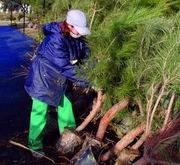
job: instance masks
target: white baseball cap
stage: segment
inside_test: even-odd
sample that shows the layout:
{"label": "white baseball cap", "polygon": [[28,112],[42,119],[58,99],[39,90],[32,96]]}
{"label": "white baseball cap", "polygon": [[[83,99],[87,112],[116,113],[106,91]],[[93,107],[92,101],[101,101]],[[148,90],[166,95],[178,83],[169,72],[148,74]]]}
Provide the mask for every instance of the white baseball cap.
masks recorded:
{"label": "white baseball cap", "polygon": [[79,34],[84,35],[90,35],[91,33],[88,27],[87,26],[87,21],[85,13],[81,11],[76,9],[71,9],[73,10],[69,10],[66,17],[66,22],[71,25],[74,26],[74,27],[77,31]]}

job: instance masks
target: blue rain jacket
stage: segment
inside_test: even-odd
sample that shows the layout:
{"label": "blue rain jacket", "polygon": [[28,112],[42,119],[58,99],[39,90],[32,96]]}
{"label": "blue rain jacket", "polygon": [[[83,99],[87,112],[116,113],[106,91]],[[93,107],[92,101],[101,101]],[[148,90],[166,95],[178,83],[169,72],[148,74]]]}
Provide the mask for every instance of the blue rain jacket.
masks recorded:
{"label": "blue rain jacket", "polygon": [[[84,87],[88,87],[88,83],[85,78],[81,78],[77,76],[77,71],[79,67],[78,64],[81,61],[86,58],[87,58],[89,50],[87,47],[86,42],[81,38],[73,38],[69,36],[63,34],[60,28],[60,23],[55,22],[53,23],[45,24],[43,27],[43,32],[46,37],[44,39],[37,50],[35,59],[34,59],[30,68],[28,76],[25,83],[25,89],[30,96],[42,101],[50,105],[54,106],[58,106],[62,95],[65,93],[67,85],[68,80],[74,82],[78,86]],[[77,64],[74,65],[69,62],[72,60],[78,60]]]}

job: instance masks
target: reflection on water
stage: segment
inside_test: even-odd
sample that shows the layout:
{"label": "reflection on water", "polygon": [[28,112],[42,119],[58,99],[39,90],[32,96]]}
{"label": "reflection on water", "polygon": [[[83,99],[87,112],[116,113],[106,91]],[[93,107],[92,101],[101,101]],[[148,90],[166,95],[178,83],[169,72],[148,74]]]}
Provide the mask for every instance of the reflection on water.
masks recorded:
{"label": "reflection on water", "polygon": [[32,46],[34,42],[33,40],[15,29],[14,27],[6,26],[0,26],[0,131],[0,138],[11,136],[16,133],[25,129],[28,127],[29,118],[29,114],[31,101],[29,97],[24,90],[24,77],[14,78],[13,79],[15,71],[20,70],[21,65],[25,62],[25,57],[24,59],[26,53],[32,50]]}

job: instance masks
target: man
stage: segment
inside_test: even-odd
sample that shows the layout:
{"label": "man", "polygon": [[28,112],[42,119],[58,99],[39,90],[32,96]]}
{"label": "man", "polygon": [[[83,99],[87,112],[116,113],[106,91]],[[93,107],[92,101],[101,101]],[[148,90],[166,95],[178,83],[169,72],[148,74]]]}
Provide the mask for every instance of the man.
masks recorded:
{"label": "man", "polygon": [[84,79],[77,76],[77,71],[78,67],[82,62],[88,55],[89,50],[82,36],[89,35],[90,31],[87,26],[87,21],[84,12],[77,10],[69,10],[66,17],[65,21],[60,23],[56,22],[50,23],[43,26],[43,32],[45,36],[37,51],[36,56],[31,66],[25,85],[25,89],[32,98],[32,109],[31,113],[29,133],[28,142],[30,148],[38,152],[43,153],[42,135],[46,124],[47,117],[48,105],[57,107],[58,119],[58,124],[60,133],[63,133],[65,127],[72,128],[76,127],[75,121],[72,109],[72,105],[69,99],[66,95],[66,91],[68,82],[71,82],[76,85],[84,88],[88,87],[88,82]]}

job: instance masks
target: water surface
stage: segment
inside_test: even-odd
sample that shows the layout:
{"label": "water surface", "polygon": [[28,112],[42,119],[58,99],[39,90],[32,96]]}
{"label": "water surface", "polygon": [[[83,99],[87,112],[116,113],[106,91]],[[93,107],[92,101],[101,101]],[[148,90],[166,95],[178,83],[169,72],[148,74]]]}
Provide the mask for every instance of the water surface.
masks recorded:
{"label": "water surface", "polygon": [[0,26],[0,138],[6,138],[12,136],[17,133],[25,130],[28,128],[30,108],[31,102],[30,97],[26,93],[24,89],[24,84],[25,78],[21,77],[15,78],[15,77],[21,70],[21,65],[25,63],[25,54],[31,51],[34,43],[34,40],[25,35],[19,31],[15,27],[5,26]]}

